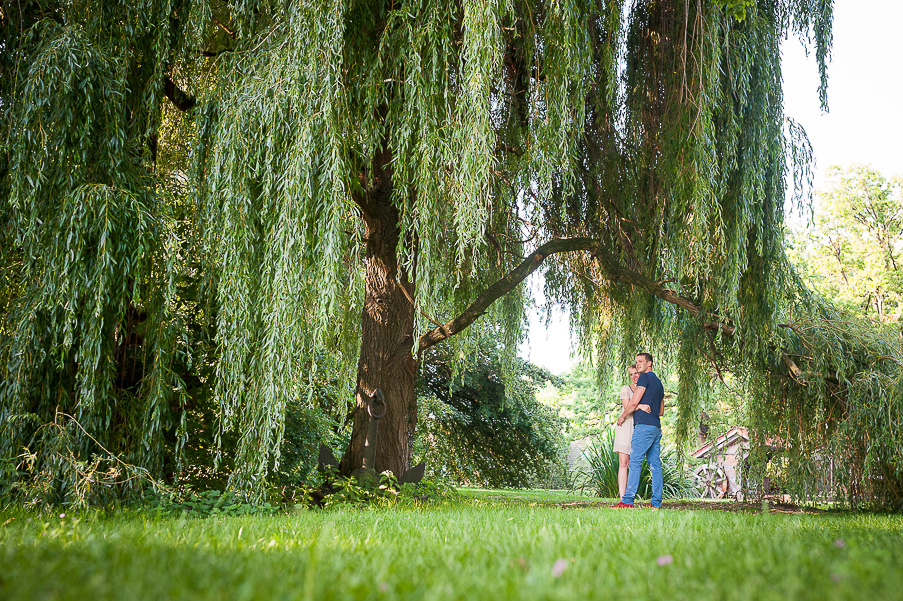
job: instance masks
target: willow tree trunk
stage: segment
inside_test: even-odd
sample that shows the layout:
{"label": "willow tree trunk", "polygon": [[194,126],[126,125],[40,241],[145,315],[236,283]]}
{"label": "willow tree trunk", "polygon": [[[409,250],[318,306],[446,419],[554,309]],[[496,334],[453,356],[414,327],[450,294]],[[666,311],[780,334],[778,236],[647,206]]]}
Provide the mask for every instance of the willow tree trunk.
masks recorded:
{"label": "willow tree trunk", "polygon": [[399,271],[397,256],[399,237],[399,213],[392,204],[390,179],[383,173],[384,179],[371,187],[368,194],[357,202],[361,209],[367,242],[366,256],[365,296],[362,314],[362,338],[356,386],[356,403],[351,440],[340,464],[340,472],[347,475],[363,465],[365,438],[369,421],[367,401],[377,388],[381,389],[386,405],[385,415],[380,419],[374,468],[378,474],[388,469],[398,477],[410,468],[413,438],[417,417],[415,386],[417,364],[412,355],[414,319],[414,307],[408,295],[413,294],[413,277]]}

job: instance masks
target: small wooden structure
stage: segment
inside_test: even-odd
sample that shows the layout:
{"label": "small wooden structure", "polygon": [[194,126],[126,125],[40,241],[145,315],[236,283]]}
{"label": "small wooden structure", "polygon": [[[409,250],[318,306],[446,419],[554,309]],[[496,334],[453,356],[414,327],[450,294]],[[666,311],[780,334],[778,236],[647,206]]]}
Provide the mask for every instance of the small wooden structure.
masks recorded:
{"label": "small wooden structure", "polygon": [[747,429],[742,427],[735,427],[722,434],[714,441],[706,443],[691,455],[705,462],[694,470],[694,476],[703,498],[715,498],[734,497],[739,499],[743,498],[742,467],[749,454],[749,437]]}
{"label": "small wooden structure", "polygon": [[587,451],[596,438],[592,436],[586,436],[581,438],[573,440],[569,445],[566,459],[566,463],[569,471],[573,471],[583,469],[588,467],[589,463],[586,456]]}

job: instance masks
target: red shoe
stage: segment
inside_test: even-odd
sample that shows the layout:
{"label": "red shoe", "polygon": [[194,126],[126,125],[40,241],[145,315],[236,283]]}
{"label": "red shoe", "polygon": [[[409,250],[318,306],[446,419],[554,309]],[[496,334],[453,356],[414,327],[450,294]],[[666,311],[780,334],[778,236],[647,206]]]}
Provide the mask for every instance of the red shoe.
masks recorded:
{"label": "red shoe", "polygon": [[611,506],[611,508],[616,509],[630,509],[634,508],[634,504],[626,504],[622,502],[620,502],[616,504]]}

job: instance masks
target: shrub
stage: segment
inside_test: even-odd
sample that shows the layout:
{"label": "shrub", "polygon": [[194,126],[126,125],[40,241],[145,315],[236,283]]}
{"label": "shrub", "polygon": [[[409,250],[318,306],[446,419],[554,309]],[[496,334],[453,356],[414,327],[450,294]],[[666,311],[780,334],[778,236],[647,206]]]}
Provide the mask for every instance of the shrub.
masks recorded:
{"label": "shrub", "polygon": [[171,491],[155,491],[149,488],[145,493],[143,505],[153,512],[167,515],[190,515],[202,518],[218,515],[273,515],[280,509],[268,503],[250,503],[228,491],[207,490],[202,492],[186,491],[181,497],[177,496]]}
{"label": "shrub", "polygon": [[378,475],[378,480],[370,484],[351,478],[341,478],[333,482],[334,491],[324,497],[320,503],[322,507],[354,506],[358,507],[371,506],[405,506],[428,502],[446,502],[456,499],[459,495],[453,487],[447,484],[426,479],[416,483],[399,483],[396,477],[389,470]]}

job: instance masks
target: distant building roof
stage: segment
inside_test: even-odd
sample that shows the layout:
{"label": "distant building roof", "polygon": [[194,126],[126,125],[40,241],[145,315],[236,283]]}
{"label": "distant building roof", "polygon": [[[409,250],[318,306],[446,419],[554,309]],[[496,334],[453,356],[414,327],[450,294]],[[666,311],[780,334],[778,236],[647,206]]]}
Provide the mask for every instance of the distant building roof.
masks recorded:
{"label": "distant building roof", "polygon": [[699,459],[706,458],[718,449],[729,447],[738,442],[749,442],[748,429],[741,427],[735,427],[722,434],[713,442],[709,442],[691,454],[692,456]]}

